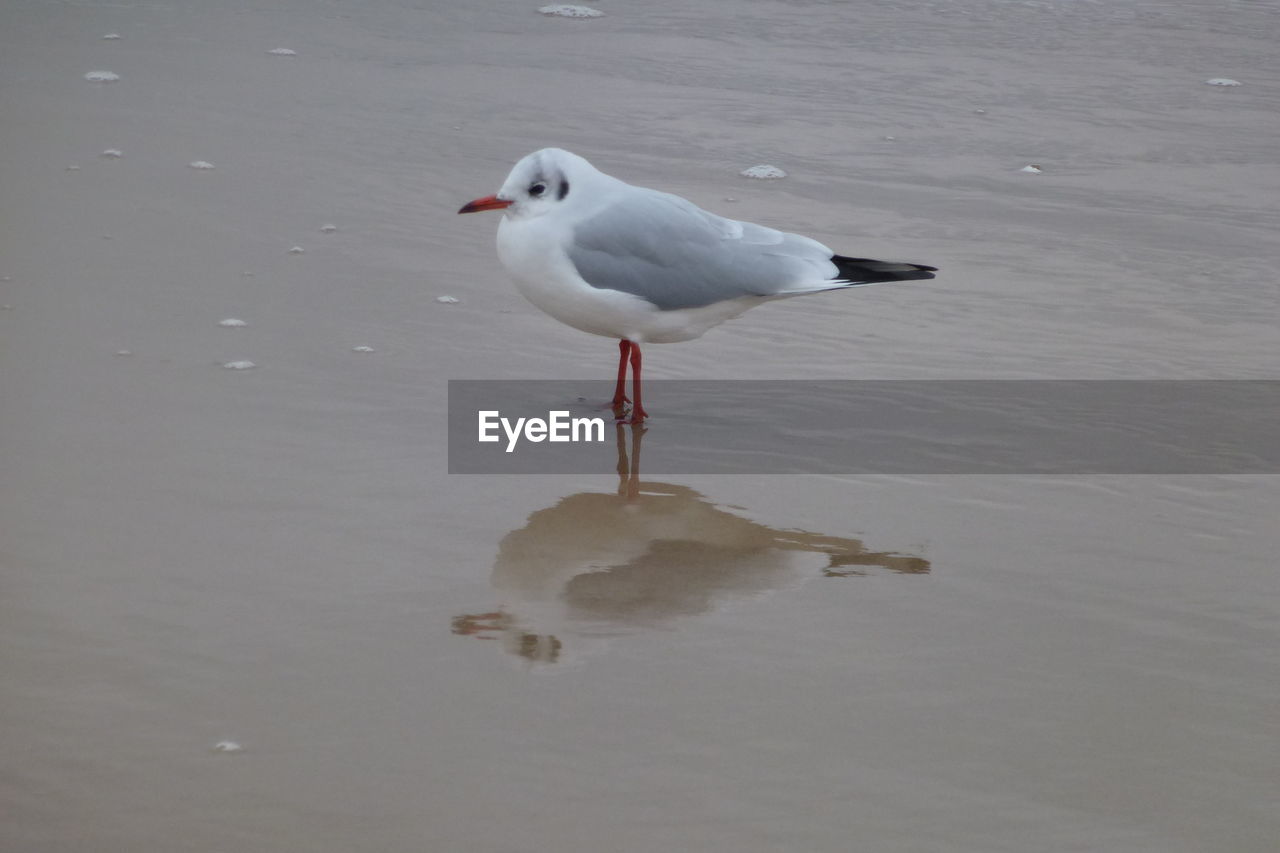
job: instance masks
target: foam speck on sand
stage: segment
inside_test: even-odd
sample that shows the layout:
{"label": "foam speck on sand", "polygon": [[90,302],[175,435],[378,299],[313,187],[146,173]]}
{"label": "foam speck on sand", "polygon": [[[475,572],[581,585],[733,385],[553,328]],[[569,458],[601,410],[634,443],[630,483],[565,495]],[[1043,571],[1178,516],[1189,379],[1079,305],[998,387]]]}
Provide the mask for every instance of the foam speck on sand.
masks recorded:
{"label": "foam speck on sand", "polygon": [[360,346],[356,346],[352,348],[352,352],[366,354],[375,352],[374,348],[367,346],[362,345]]}
{"label": "foam speck on sand", "polygon": [[287,251],[291,254],[301,254],[305,252],[304,248],[300,246],[293,246]]}
{"label": "foam speck on sand", "polygon": [[246,321],[236,318],[228,318],[219,321],[219,326],[230,328],[241,328],[248,325]]}
{"label": "foam speck on sand", "polygon": [[437,302],[445,304],[456,304],[460,302],[459,298],[449,295],[437,296]]}
{"label": "foam speck on sand", "polygon": [[114,72],[101,70],[87,72],[83,78],[91,82],[114,82],[119,80],[120,76]]}
{"label": "foam speck on sand", "polygon": [[337,231],[338,227],[333,224],[323,224],[319,230],[323,233],[333,233]]}
{"label": "foam speck on sand", "polygon": [[1029,165],[1022,167],[1019,171],[1032,174],[1040,174],[1044,171],[1039,165],[1033,164],[1029,164]]}
{"label": "foam speck on sand", "polygon": [[593,8],[584,6],[563,4],[554,4],[541,7],[537,11],[542,15],[572,18],[595,18],[604,16],[603,12]]}
{"label": "foam speck on sand", "polygon": [[107,149],[102,152],[100,156],[104,158],[115,159],[123,157],[123,152],[119,149]]}
{"label": "foam speck on sand", "polygon": [[246,370],[254,368],[257,366],[254,362],[247,360],[237,360],[223,363],[222,368],[230,370]]}
{"label": "foam speck on sand", "polygon": [[282,47],[278,47],[269,50],[266,52],[272,55],[283,56],[296,56],[297,52],[291,49]]}
{"label": "foam speck on sand", "polygon": [[190,168],[198,170],[210,170],[215,168],[211,162],[199,160],[198,161],[194,161],[189,164]]}
{"label": "foam speck on sand", "polygon": [[73,164],[65,167],[65,171],[78,171],[82,168],[78,165]]}
{"label": "foam speck on sand", "polygon": [[777,167],[765,164],[761,164],[744,169],[740,174],[744,177],[762,180],[768,180],[779,179],[787,177],[787,173],[783,170]]}
{"label": "foam speck on sand", "polygon": [[110,33],[104,34],[101,38],[104,40],[117,40],[122,37],[117,33]]}
{"label": "foam speck on sand", "polygon": [[230,753],[237,753],[243,751],[243,746],[235,741],[227,740],[223,740],[213,745],[212,749],[217,752]]}
{"label": "foam speck on sand", "polygon": [[1222,87],[1237,87],[1243,85],[1240,81],[1229,78],[1212,78],[1205,81],[1206,86],[1207,85]]}

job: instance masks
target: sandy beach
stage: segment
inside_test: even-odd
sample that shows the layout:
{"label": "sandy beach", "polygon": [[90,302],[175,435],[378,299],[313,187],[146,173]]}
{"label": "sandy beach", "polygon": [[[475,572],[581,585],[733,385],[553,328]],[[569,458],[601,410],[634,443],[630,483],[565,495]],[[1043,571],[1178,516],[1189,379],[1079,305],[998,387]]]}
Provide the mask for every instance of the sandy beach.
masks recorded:
{"label": "sandy beach", "polygon": [[[0,848],[22,853],[149,850],[808,853],[982,853],[1054,851],[1271,853],[1280,834],[1279,478],[1260,474],[1137,476],[786,475],[646,473],[628,429],[595,474],[449,475],[446,400],[449,379],[609,380],[616,345],[556,323],[519,297],[494,256],[495,213],[457,217],[459,204],[496,191],[517,159],[541,146],[564,146],[626,181],[680,194],[719,214],[810,235],[846,254],[937,265],[939,278],[768,304],[689,343],[645,347],[645,375],[657,380],[1277,379],[1280,363],[1276,262],[1280,241],[1280,22],[1273,3],[902,0],[591,3],[601,18],[543,16],[537,2],[69,2],[0,0],[0,759]],[[683,440],[651,398],[643,455]],[[740,176],[760,163],[787,171],[780,181]]]}

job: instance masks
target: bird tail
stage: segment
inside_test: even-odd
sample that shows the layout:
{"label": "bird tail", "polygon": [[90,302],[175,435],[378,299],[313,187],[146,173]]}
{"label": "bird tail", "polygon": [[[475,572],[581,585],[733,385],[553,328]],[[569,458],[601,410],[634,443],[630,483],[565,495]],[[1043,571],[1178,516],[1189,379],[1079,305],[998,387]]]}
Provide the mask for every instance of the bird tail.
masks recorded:
{"label": "bird tail", "polygon": [[930,266],[899,262],[891,262],[862,258],[853,258],[835,255],[830,260],[838,268],[838,276],[831,282],[837,286],[851,286],[895,281],[933,279],[937,268]]}

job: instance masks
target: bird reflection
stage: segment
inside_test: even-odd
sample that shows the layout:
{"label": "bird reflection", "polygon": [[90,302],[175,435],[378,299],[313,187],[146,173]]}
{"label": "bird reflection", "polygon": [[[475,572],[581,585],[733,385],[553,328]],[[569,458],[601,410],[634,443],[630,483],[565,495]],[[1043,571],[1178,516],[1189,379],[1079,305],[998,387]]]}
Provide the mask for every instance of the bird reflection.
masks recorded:
{"label": "bird reflection", "polygon": [[639,459],[645,429],[639,425],[628,428],[617,424],[619,486],[617,494],[585,492],[567,496],[553,506],[531,513],[525,526],[503,537],[490,581],[504,604],[489,612],[461,614],[453,619],[453,633],[498,641],[506,651],[533,662],[552,663],[561,659],[568,637],[583,640],[669,624],[672,620],[704,613],[731,601],[762,595],[817,574],[835,578],[865,575],[877,571],[905,574],[929,573],[930,561],[917,556],[867,550],[860,540],[769,527],[731,513],[686,486],[640,480]]}

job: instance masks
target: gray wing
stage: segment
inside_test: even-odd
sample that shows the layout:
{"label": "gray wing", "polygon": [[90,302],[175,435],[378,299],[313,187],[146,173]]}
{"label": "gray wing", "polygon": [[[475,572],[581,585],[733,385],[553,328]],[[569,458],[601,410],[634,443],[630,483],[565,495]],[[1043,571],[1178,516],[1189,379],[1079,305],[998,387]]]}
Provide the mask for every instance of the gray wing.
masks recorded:
{"label": "gray wing", "polygon": [[674,195],[631,187],[623,197],[576,226],[566,252],[582,278],[593,287],[616,290],[640,296],[663,310],[694,308],[745,296],[769,296],[822,289],[838,275],[831,249],[809,238],[715,216]]}

